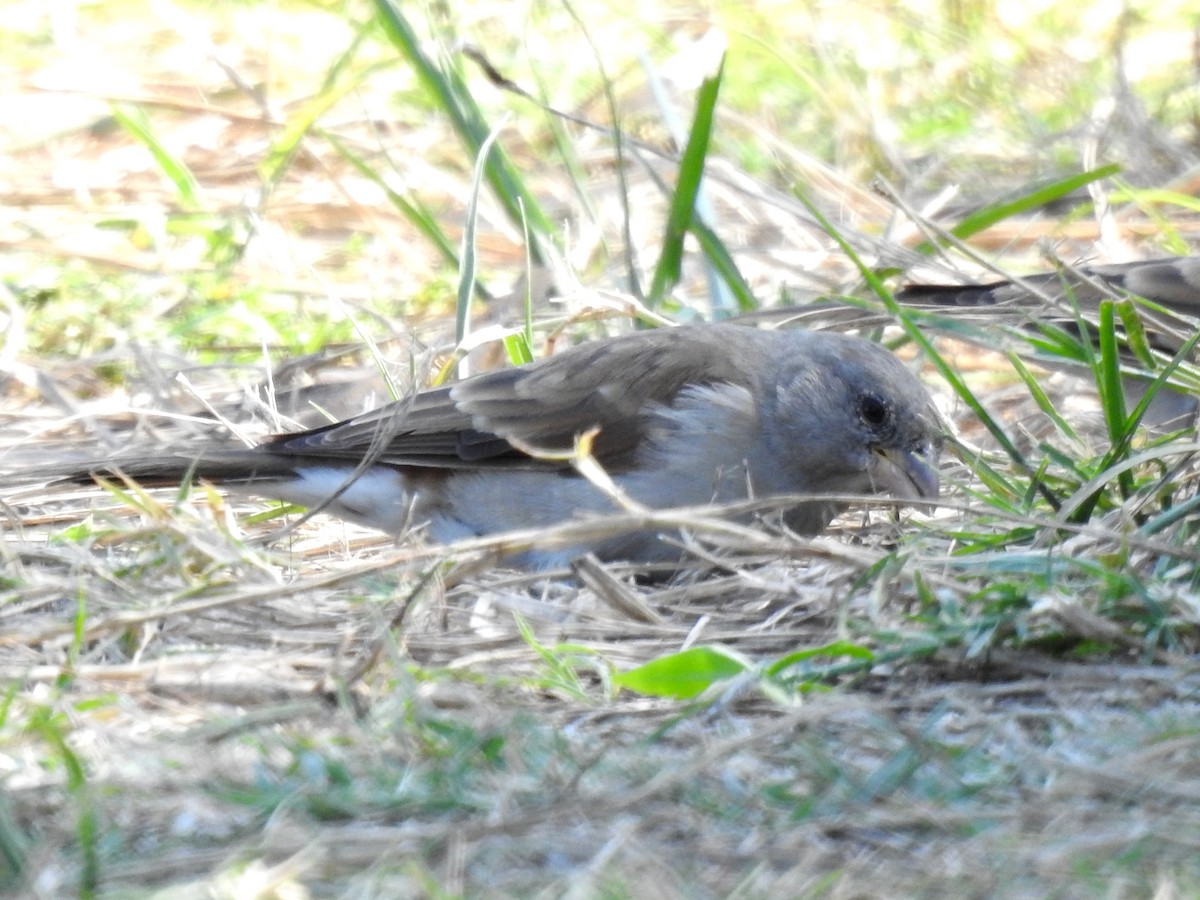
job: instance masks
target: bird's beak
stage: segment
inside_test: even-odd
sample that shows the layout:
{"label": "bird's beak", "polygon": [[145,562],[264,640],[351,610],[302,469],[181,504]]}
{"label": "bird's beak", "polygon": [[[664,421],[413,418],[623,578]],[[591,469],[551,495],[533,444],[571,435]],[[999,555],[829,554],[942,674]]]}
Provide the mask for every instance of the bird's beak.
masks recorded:
{"label": "bird's beak", "polygon": [[875,490],[881,493],[889,493],[902,500],[936,500],[939,495],[939,475],[935,464],[926,456],[918,452],[875,448],[869,468],[869,474]]}

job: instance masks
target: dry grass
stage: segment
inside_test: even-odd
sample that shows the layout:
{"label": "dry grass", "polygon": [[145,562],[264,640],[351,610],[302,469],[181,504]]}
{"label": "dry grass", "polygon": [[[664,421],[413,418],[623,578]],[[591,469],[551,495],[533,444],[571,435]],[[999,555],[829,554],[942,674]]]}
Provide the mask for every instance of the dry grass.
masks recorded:
{"label": "dry grass", "polygon": [[[262,509],[198,489],[186,496],[5,487],[0,602],[0,850],[14,891],[33,896],[596,896],[1191,896],[1200,890],[1200,682],[1195,663],[1200,604],[1191,523],[1147,537],[1131,528],[1131,504],[1054,531],[1036,506],[1000,510],[976,466],[1002,456],[959,397],[930,375],[951,425],[987,455],[948,463],[946,504],[937,511],[853,513],[816,541],[697,522],[700,554],[721,559],[667,584],[644,585],[614,567],[571,581],[517,576],[494,564],[516,538],[444,551],[315,519],[280,537],[280,519],[248,520]],[[5,293],[0,474],[13,485],[23,468],[138,444],[179,447],[231,424],[251,436],[314,415],[308,400],[341,417],[387,396],[364,336],[378,344],[386,372],[406,384],[414,346],[447,347],[456,275],[372,182],[320,137],[331,132],[390,178],[410,183],[456,241],[469,194],[470,164],[400,65],[362,74],[393,52],[372,38],[348,68],[360,81],[322,116],[268,191],[260,178],[282,136],[314,102],[366,9],[341,17],[311,8],[79,8],[77,26],[20,3],[4,40],[37,37],[8,66],[14,115],[3,117]],[[724,122],[736,139],[711,166],[719,232],[764,300],[853,289],[858,271],[784,188],[799,179],[859,254],[916,272],[918,233],[854,172],[796,152],[798,122],[741,98]],[[593,131],[574,133],[592,213],[576,197],[529,108],[502,138],[544,203],[571,224],[555,322],[621,318],[619,223],[611,144]],[[830,75],[824,101],[850,121],[820,139],[847,153],[859,147],[921,206],[942,172],[967,172],[965,197],[993,197],[1055,169],[1055,155],[1009,131],[1000,153],[986,131],[946,141],[945,157],[878,126],[921,97],[908,82],[865,123],[852,80]],[[1194,242],[1195,215],[1127,204],[1107,217],[1008,221],[975,241],[1011,265],[1035,262],[1047,234],[1067,260],[1121,250],[1158,256],[1151,237]],[[614,686],[615,673],[686,647],[713,645],[743,654],[752,667],[688,702],[639,696]],[[1000,355],[947,341],[939,346],[1024,450],[1040,447],[1054,432]],[[523,238],[485,198],[480,223],[481,270],[498,296],[524,272]],[[150,109],[154,131],[192,171],[199,198],[186,202],[143,146],[107,119],[112,101]],[[667,202],[646,171],[670,167],[657,158],[631,171],[635,245],[656,247]],[[1048,375],[1043,384],[1088,444],[1107,440],[1078,377]],[[666,146],[629,57],[607,65],[645,141]],[[1115,125],[1113,151],[1149,184],[1186,188],[1185,168],[1136,151]],[[705,17],[645,10],[645,22],[669,22],[661,58],[678,59]],[[613,48],[636,44],[650,30],[623,19],[594,25]],[[725,25],[784,45],[804,16],[769,33],[752,12]],[[1025,76],[1064,71],[1034,29]],[[602,121],[603,105],[562,88],[550,100]],[[486,48],[530,84],[515,37]],[[691,258],[679,296],[703,306],[703,271]],[[800,649],[832,648],[771,678],[764,668]],[[1178,495],[1194,494],[1195,465],[1177,443]],[[581,61],[546,60],[552,84],[571,85]],[[466,35],[493,33],[483,4],[458,23]],[[530,41],[565,42],[558,19],[539,23]],[[969,541],[995,534],[996,552],[956,555]],[[999,541],[1022,527],[1060,543]],[[489,112],[516,102],[479,85]],[[1185,147],[1180,130],[1161,125],[1155,139]],[[342,387],[362,374],[378,378],[365,393]],[[980,191],[979,173],[1013,182]],[[512,316],[501,299],[485,315]],[[953,22],[927,31],[945,41]]]}

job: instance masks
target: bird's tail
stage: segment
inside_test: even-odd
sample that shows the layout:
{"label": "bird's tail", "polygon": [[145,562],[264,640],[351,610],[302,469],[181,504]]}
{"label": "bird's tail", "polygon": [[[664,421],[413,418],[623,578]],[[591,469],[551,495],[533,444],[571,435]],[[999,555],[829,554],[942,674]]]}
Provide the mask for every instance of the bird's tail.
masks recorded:
{"label": "bird's tail", "polygon": [[146,487],[175,487],[187,481],[203,481],[219,485],[239,486],[294,477],[296,468],[288,459],[253,449],[240,450],[223,448],[189,453],[170,453],[96,459],[79,458],[55,460],[5,459],[0,483],[10,486],[59,486],[91,484],[101,480],[116,482],[131,481]]}

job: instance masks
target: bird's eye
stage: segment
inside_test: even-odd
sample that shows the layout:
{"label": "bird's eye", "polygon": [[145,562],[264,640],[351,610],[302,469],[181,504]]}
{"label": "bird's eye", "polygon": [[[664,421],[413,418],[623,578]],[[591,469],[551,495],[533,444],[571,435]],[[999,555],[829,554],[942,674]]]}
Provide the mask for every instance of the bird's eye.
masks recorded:
{"label": "bird's eye", "polygon": [[863,422],[872,427],[878,427],[884,424],[889,417],[890,409],[886,401],[874,394],[865,394],[859,399],[858,412]]}

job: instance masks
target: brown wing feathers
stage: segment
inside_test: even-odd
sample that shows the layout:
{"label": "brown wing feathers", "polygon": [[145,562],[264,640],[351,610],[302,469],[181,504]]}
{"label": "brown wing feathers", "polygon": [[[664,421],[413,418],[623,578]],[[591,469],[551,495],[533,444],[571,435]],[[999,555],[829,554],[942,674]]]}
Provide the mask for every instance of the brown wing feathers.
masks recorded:
{"label": "brown wing feathers", "polygon": [[595,456],[616,472],[631,459],[644,434],[647,407],[670,404],[684,385],[723,381],[745,384],[749,378],[737,362],[740,328],[677,328],[671,342],[663,343],[661,335],[585,345],[531,365],[479,375],[449,387],[431,390],[347,421],[305,432],[271,437],[261,447],[270,453],[293,458],[359,460],[372,447],[378,462],[402,466],[543,468],[562,464],[536,461],[515,449],[509,437],[522,445],[559,452],[570,451],[578,434],[593,428],[601,429],[593,448]]}

